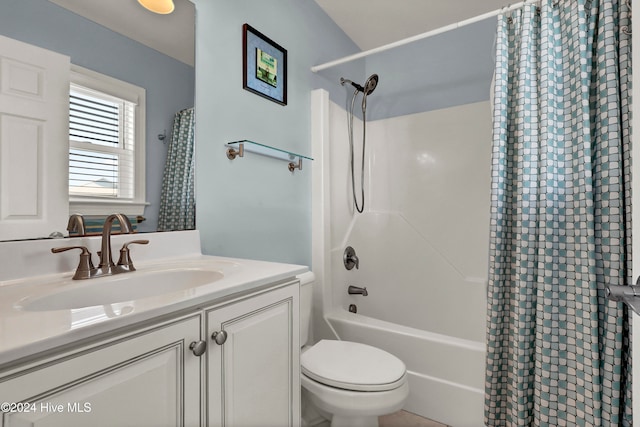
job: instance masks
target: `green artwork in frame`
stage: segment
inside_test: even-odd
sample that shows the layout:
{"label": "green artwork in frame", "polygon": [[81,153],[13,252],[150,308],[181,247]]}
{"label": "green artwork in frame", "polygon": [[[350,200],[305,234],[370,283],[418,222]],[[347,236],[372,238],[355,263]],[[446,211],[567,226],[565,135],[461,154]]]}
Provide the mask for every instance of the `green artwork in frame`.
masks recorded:
{"label": "green artwork in frame", "polygon": [[287,50],[249,25],[245,23],[243,27],[243,88],[251,92],[282,105],[287,105]]}

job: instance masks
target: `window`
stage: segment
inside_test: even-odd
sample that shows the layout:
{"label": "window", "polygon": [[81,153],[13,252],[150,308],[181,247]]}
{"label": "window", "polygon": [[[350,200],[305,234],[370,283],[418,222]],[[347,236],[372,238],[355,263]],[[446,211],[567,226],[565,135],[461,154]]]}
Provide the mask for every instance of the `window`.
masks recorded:
{"label": "window", "polygon": [[131,215],[143,215],[145,203],[144,166],[145,89],[80,67],[72,66],[69,109],[69,193],[71,210],[91,215],[104,215],[116,211]]}
{"label": "window", "polygon": [[70,147],[69,162],[69,193],[73,196],[83,196],[107,198],[133,199],[133,181],[135,144],[135,105],[127,101],[71,84],[70,97],[69,128]]}

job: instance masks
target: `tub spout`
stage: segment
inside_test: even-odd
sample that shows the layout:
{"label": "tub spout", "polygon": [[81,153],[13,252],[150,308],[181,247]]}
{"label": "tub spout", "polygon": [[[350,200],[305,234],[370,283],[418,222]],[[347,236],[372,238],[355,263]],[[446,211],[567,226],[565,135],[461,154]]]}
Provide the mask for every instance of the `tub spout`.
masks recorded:
{"label": "tub spout", "polygon": [[366,287],[349,286],[348,289],[348,294],[353,295],[357,295],[368,296],[368,292],[366,288]]}

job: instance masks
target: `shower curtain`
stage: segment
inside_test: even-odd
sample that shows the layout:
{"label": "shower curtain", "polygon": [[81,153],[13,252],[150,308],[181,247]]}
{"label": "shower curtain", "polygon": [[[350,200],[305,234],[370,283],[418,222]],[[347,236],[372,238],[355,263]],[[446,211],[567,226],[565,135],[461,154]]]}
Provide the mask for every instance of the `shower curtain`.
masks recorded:
{"label": "shower curtain", "polygon": [[169,147],[163,177],[160,207],[158,223],[158,231],[170,231],[195,229],[194,159],[194,127],[195,117],[194,108],[189,108],[175,114],[171,141]]}
{"label": "shower curtain", "polygon": [[485,423],[489,426],[631,426],[631,380],[630,327],[626,306],[606,299],[603,286],[627,284],[631,281],[630,120],[631,65],[630,6],[627,1],[542,0],[539,7],[531,4],[498,20],[494,119],[485,401]]}

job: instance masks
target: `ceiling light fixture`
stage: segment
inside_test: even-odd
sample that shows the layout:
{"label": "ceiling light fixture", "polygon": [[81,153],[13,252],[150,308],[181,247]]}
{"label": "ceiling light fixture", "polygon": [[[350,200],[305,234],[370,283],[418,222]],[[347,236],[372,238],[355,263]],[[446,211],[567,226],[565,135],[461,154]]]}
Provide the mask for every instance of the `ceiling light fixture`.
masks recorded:
{"label": "ceiling light fixture", "polygon": [[175,8],[175,6],[172,0],[137,0],[141,5],[147,9],[155,13],[162,14],[169,14],[173,12]]}

